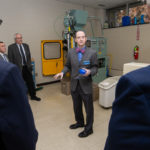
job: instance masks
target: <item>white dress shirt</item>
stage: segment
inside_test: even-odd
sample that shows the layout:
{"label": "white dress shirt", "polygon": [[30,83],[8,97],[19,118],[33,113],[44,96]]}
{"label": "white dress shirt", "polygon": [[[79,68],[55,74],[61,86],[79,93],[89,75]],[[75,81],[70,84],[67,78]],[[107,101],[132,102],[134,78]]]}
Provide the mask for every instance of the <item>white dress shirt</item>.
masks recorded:
{"label": "white dress shirt", "polygon": [[4,53],[0,52],[0,55],[3,57],[4,61],[9,62],[7,58]]}
{"label": "white dress shirt", "polygon": [[[21,44],[21,46],[23,50],[23,52],[27,63],[27,60],[25,50],[23,44]],[[23,62],[23,57],[20,51],[20,47],[19,44],[17,44],[20,54],[22,58],[22,65],[24,65]]]}

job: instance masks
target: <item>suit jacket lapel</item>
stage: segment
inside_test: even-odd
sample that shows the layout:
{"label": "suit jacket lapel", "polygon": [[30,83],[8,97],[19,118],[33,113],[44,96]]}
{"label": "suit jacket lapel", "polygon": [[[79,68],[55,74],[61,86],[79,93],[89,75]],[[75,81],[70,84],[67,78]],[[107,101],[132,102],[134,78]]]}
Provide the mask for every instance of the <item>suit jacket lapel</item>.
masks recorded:
{"label": "suit jacket lapel", "polygon": [[74,60],[77,64],[78,66],[79,64],[78,55],[74,47],[73,52],[74,56]]}
{"label": "suit jacket lapel", "polygon": [[0,54],[0,60],[4,60],[4,59]]}
{"label": "suit jacket lapel", "polygon": [[9,59],[6,53],[5,56],[6,56],[8,63],[9,61]]}
{"label": "suit jacket lapel", "polygon": [[15,44],[16,49],[15,47],[16,51],[16,54],[17,52],[20,56],[21,57],[22,57],[20,53],[20,52],[19,48],[17,44]]}
{"label": "suit jacket lapel", "polygon": [[16,49],[15,47],[16,52],[16,56],[19,56],[21,57],[18,57],[18,61],[22,64],[22,56],[21,55],[17,44],[15,44]]}

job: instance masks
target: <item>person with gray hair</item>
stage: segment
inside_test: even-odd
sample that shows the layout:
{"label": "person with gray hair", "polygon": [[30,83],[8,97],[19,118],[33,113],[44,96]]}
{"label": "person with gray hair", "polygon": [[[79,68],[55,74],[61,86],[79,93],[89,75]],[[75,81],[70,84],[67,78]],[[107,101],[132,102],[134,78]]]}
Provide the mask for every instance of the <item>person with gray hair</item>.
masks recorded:
{"label": "person with gray hair", "polygon": [[32,75],[32,70],[31,57],[30,50],[28,44],[23,43],[22,39],[22,35],[20,33],[16,33],[14,36],[15,39],[15,43],[10,45],[9,44],[8,51],[8,57],[11,63],[16,64],[20,70],[22,74],[24,80],[27,86],[31,99],[32,100],[40,101],[41,100],[40,98],[36,96],[36,92],[34,83]]}

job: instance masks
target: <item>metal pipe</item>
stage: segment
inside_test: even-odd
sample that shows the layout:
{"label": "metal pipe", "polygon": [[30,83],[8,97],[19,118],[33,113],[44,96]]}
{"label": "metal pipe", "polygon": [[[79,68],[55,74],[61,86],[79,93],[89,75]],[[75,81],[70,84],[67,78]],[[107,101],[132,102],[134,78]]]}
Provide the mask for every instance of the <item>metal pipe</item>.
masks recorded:
{"label": "metal pipe", "polygon": [[92,32],[93,37],[96,37],[94,35],[94,31],[92,21],[90,21]]}
{"label": "metal pipe", "polygon": [[68,51],[70,48],[70,35],[71,34],[67,33],[67,43]]}
{"label": "metal pipe", "polygon": [[71,48],[74,48],[74,39],[71,35]]}

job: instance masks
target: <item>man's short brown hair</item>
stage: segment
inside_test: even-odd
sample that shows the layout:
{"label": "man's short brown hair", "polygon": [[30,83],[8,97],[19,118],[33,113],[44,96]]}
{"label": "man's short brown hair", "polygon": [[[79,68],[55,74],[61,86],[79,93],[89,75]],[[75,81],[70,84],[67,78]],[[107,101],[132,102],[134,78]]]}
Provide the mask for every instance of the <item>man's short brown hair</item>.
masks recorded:
{"label": "man's short brown hair", "polygon": [[85,35],[86,38],[86,34],[84,30],[79,30],[75,32],[75,39],[78,32],[83,32]]}

